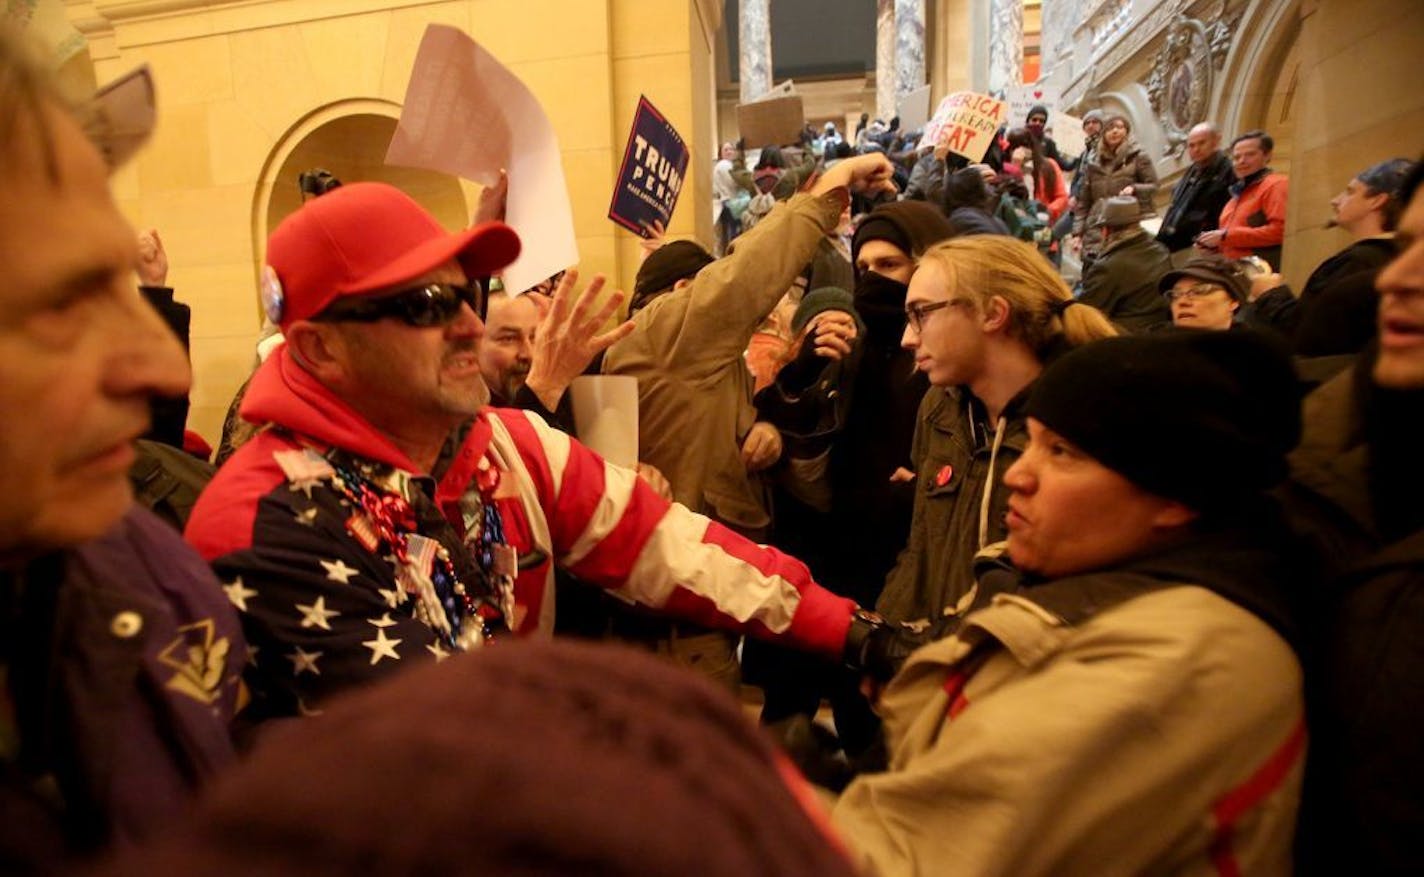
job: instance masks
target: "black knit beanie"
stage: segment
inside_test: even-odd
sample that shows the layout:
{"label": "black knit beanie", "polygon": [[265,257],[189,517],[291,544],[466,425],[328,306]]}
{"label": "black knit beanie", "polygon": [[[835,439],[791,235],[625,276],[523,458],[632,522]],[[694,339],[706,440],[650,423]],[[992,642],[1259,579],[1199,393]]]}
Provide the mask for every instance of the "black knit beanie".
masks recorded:
{"label": "black knit beanie", "polygon": [[900,201],[878,206],[862,220],[854,235],[852,246],[852,264],[857,260],[859,251],[865,242],[872,240],[885,240],[896,246],[910,256],[916,258],[933,244],[953,236],[954,230],[944,213],[926,201]]}
{"label": "black knit beanie", "polygon": [[1050,365],[1036,382],[1024,410],[1101,463],[1147,491],[1206,513],[1229,508],[1242,498],[1271,488],[1286,476],[1286,456],[1300,437],[1300,399],[1297,381],[1287,354],[1270,338],[1248,330],[1173,330],[1156,335],[1109,338],[1076,348]]}
{"label": "black knit beanie", "polygon": [[792,318],[791,327],[793,333],[797,333],[818,314],[830,310],[843,311],[855,316],[856,312],[852,295],[845,290],[837,287],[820,287],[809,292],[803,297]]}
{"label": "black knit beanie", "polygon": [[790,770],[729,695],[702,677],[626,647],[563,641],[513,641],[403,672],[378,685],[337,700],[323,714],[271,730],[244,762],[218,781],[187,823],[168,828],[154,848],[130,853],[100,872],[105,875],[178,874],[336,877],[340,875],[558,875],[756,877],[760,875],[853,875],[822,815],[814,816],[785,778]]}
{"label": "black knit beanie", "polygon": [[634,291],[629,310],[637,311],[657,295],[673,287],[677,281],[694,277],[702,268],[714,261],[713,257],[701,246],[691,241],[679,240],[668,243],[653,252],[641,265],[635,279]]}

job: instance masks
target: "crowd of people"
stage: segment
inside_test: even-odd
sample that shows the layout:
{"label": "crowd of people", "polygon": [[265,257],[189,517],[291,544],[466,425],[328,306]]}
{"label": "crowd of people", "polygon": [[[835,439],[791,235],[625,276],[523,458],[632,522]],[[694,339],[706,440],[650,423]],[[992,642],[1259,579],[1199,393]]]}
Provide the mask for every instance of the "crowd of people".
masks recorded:
{"label": "crowd of people", "polygon": [[[103,130],[65,100],[18,39],[0,32],[0,246],[11,272],[0,290],[0,473],[11,490],[0,519],[0,861],[8,874],[95,867],[97,873],[942,874],[1418,873],[1424,861],[1412,835],[1424,819],[1420,460],[1413,444],[1424,381],[1424,164],[1392,158],[1360,171],[1332,203],[1332,221],[1355,239],[1294,293],[1279,276],[1288,179],[1271,170],[1271,136],[1247,130],[1226,151],[1210,123],[1189,132],[1187,167],[1153,233],[1159,178],[1123,115],[1088,112],[1084,155],[1062,155],[1038,106],[973,164],[868,116],[847,141],[832,124],[746,163],[744,145],[727,143],[713,173],[718,240],[665,242],[653,228],[630,297],[570,268],[532,290],[504,290],[499,277],[525,244],[503,220],[504,181],[485,192],[470,226],[451,233],[403,191],[382,183],[304,174],[304,203],[269,235],[260,292],[269,326],[216,458],[186,427],[188,310],[167,284],[168,256],[156,231],[134,234],[111,196]],[[579,441],[568,389],[584,373],[637,379],[638,465],[609,463]],[[764,690],[760,731],[742,713],[744,682]]]}

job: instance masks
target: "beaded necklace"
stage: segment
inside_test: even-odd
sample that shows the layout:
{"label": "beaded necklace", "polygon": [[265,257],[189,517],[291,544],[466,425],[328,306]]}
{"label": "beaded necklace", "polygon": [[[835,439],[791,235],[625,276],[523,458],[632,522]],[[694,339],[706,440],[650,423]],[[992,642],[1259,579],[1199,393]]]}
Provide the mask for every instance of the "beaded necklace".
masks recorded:
{"label": "beaded necklace", "polygon": [[[437,633],[448,647],[464,650],[476,647],[504,627],[505,612],[483,596],[472,593],[456,572],[447,549],[435,540],[415,532],[417,516],[404,495],[380,490],[369,479],[342,461],[329,460],[334,471],[331,486],[362,511],[347,521],[347,529],[373,551],[386,544],[398,565],[428,573],[430,589],[406,585],[404,593],[413,591],[416,617]],[[492,503],[482,503],[485,511],[476,560],[482,572],[488,576],[492,565],[494,544],[503,540],[502,521]]]}

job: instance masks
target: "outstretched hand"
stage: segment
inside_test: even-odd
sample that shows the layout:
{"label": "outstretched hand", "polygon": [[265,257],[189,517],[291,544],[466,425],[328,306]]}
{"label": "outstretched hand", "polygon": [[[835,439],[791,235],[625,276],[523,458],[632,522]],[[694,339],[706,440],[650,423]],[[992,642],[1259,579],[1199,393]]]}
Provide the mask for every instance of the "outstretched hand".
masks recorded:
{"label": "outstretched hand", "polygon": [[595,356],[632,332],[634,323],[629,320],[606,332],[597,332],[627,297],[622,291],[614,291],[600,306],[595,304],[606,281],[603,275],[596,275],[580,294],[573,291],[579,275],[576,269],[570,269],[564,274],[548,303],[541,307],[541,321],[536,330],[531,365],[526,384],[548,410],[554,410],[569,384],[586,369]]}

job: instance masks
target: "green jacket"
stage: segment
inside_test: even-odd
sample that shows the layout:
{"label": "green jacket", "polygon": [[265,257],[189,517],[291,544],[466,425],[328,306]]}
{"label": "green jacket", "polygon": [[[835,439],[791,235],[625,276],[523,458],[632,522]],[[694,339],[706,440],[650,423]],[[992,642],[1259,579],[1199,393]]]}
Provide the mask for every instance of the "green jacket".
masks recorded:
{"label": "green jacket", "polygon": [[[892,621],[915,621],[963,610],[975,585],[972,562],[979,549],[1006,538],[1005,517],[1009,492],[1002,484],[1003,474],[1020,456],[1027,444],[1027,425],[1022,410],[1023,394],[1011,401],[997,425],[988,423],[982,407],[966,390],[931,388],[922,402],[911,453],[916,472],[916,491],[909,539],[888,579],[876,609]],[[993,487],[986,510],[984,503],[985,484],[990,481],[991,462]]]}
{"label": "green jacket", "polygon": [[636,376],[639,396],[639,459],[660,469],[670,482],[675,500],[741,530],[755,530],[770,523],[760,479],[748,473],[740,457],[741,444],[757,417],[752,404],[752,381],[743,356],[753,332],[810,262],[822,237],[837,225],[847,196],[841,191],[816,197],[801,194],[776,207],[754,228],[737,238],[730,254],[705,267],[687,287],[658,296],[637,314],[633,333],[609,349],[603,363],[604,373]]}
{"label": "green jacket", "polygon": [[[1282,494],[1295,527],[1310,543],[1309,560],[1326,581],[1312,609],[1318,657],[1313,682],[1311,789],[1302,826],[1303,855],[1317,873],[1419,873],[1424,864],[1417,828],[1424,823],[1424,753],[1418,743],[1424,731],[1424,530],[1409,496],[1417,493],[1421,469],[1412,450],[1421,420],[1418,392],[1387,397],[1369,378],[1375,358],[1370,352],[1351,369],[1315,390],[1303,403],[1304,436],[1291,458],[1292,475]],[[1393,486],[1405,498],[1406,508],[1378,504],[1373,493]],[[1389,477],[1370,485],[1370,466],[1381,466]],[[1393,439],[1393,454],[1380,443]]]}

